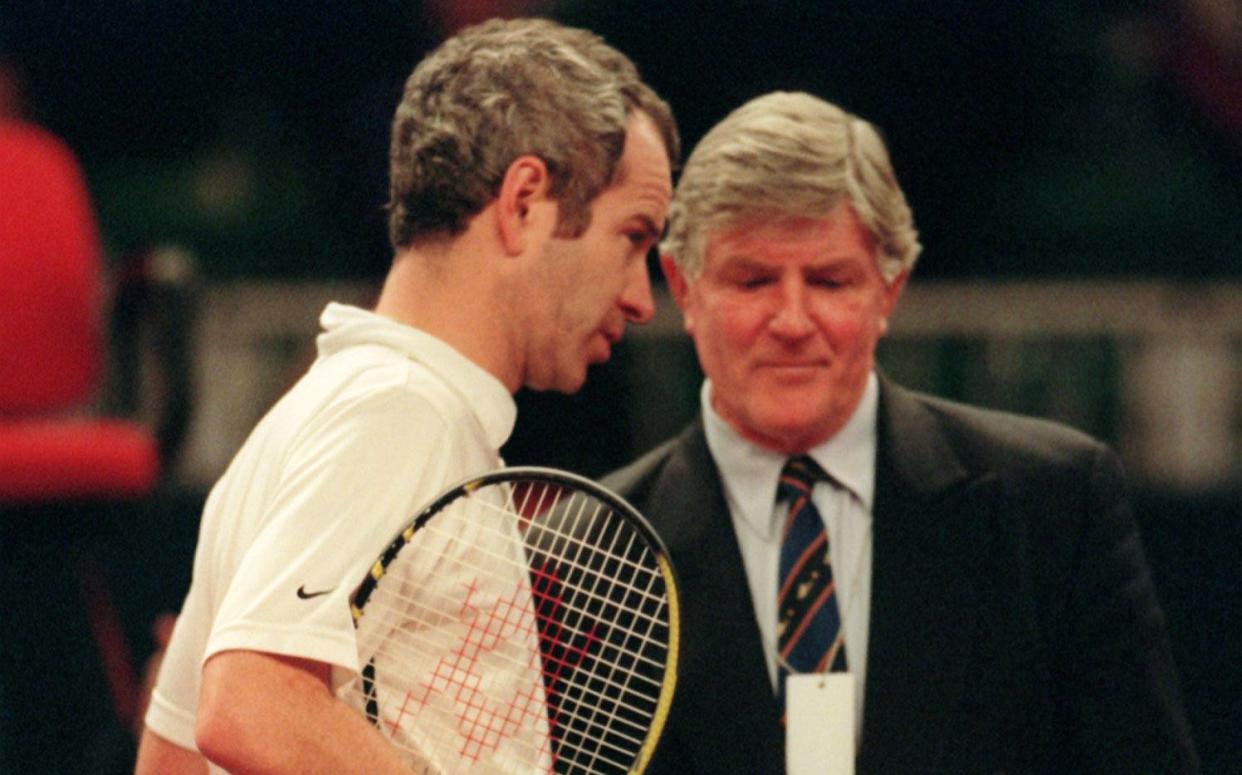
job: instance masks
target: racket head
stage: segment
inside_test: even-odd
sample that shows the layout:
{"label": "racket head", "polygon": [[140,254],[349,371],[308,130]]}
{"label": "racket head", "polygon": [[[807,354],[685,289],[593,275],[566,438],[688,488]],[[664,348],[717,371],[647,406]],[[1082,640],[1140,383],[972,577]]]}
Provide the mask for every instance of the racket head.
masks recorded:
{"label": "racket head", "polygon": [[[645,518],[624,499],[595,482],[572,473],[541,467],[509,467],[471,477],[450,487],[419,512],[379,556],[351,598],[364,670],[352,687],[353,702],[400,748],[413,748],[411,761],[435,769],[449,763],[453,771],[490,768],[510,748],[520,767],[567,773],[642,772],[651,760],[675,692],[680,636],[680,605],[676,575],[665,546]],[[402,660],[420,663],[409,675],[393,680]],[[434,752],[425,751],[432,737],[454,741]],[[391,613],[394,600],[404,609]]]}

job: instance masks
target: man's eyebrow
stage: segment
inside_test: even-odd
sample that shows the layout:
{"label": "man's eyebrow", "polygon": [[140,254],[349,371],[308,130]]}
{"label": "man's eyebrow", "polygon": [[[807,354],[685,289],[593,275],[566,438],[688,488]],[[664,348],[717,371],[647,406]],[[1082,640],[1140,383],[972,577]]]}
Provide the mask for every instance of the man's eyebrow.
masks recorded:
{"label": "man's eyebrow", "polygon": [[636,215],[636,217],[647,237],[652,240],[659,240],[663,233],[664,229],[656,224],[655,219],[644,213]]}
{"label": "man's eyebrow", "polygon": [[[779,271],[779,267],[755,258],[747,251],[740,251],[734,254],[723,256],[720,262],[721,269],[727,268],[740,271],[766,271],[770,270]],[[846,271],[851,269],[852,265],[849,259],[841,257],[827,257],[822,260],[807,264],[801,267],[801,271],[814,273]]]}
{"label": "man's eyebrow", "polygon": [[721,270],[740,271],[747,272],[766,271],[773,268],[763,263],[752,258],[747,254],[739,254],[724,257],[720,264]]}
{"label": "man's eyebrow", "polygon": [[808,265],[807,269],[811,271],[834,271],[853,268],[853,259],[849,256],[828,256],[815,263]]}

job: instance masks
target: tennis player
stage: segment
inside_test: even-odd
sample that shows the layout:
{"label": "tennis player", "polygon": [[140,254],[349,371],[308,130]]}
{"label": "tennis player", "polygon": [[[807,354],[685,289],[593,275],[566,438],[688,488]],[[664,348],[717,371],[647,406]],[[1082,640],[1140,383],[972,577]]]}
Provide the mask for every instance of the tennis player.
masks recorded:
{"label": "tennis player", "polygon": [[[654,314],[645,258],[663,228],[679,141],[670,109],[639,77],[631,61],[592,34],[543,20],[491,21],[465,30],[432,52],[411,74],[394,118],[390,154],[390,237],[396,254],[375,310],[331,304],[322,312],[317,361],[258,425],[207,499],[190,588],[150,702],[137,772],[406,772],[389,743],[332,692],[359,670],[348,597],[381,547],[413,513],[446,484],[501,464],[498,452],[516,421],[512,394],[520,387],[573,392],[583,384],[588,365],[605,361],[628,323],[644,323]],[[484,765],[503,771],[530,771],[541,764],[503,757]]]}

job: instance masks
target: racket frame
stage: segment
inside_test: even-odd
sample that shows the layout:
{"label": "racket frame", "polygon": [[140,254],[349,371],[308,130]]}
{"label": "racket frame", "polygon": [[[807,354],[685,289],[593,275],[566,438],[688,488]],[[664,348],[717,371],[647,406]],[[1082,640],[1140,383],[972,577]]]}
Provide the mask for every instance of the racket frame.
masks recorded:
{"label": "racket frame", "polygon": [[[667,548],[645,517],[622,497],[595,481],[564,470],[534,466],[509,466],[469,477],[446,489],[421,510],[392,540],[375,561],[351,597],[351,613],[355,628],[359,627],[369,598],[385,575],[388,567],[428,522],[461,498],[468,497],[484,486],[534,482],[554,485],[573,493],[583,493],[601,502],[632,524],[651,548],[667,593],[668,631],[667,654],[661,688],[646,735],[630,773],[642,773],[650,763],[668,717],[676,687],[680,646],[680,616],[679,583]],[[378,726],[378,711],[373,708],[374,689],[366,685],[373,680],[373,672],[369,663],[362,671],[363,693],[368,703],[367,716]]]}

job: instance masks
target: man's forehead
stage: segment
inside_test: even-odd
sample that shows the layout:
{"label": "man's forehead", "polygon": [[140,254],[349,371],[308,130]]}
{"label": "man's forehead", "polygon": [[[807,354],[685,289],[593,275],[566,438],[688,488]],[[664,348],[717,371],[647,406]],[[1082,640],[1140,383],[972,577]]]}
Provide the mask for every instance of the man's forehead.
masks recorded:
{"label": "man's forehead", "polygon": [[847,203],[842,203],[823,215],[793,215],[786,213],[766,212],[752,213],[711,224],[703,230],[701,239],[705,254],[738,247],[789,244],[812,245],[824,245],[826,249],[839,248],[865,248],[868,253],[874,255],[876,246],[875,236]]}
{"label": "man's forehead", "polygon": [[653,214],[658,207],[659,221],[656,225],[661,227],[673,194],[671,170],[662,138],[658,134],[650,119],[645,117],[636,123],[632,118],[627,132],[624,152],[618,160],[609,184],[597,195],[597,199],[609,196],[620,196],[642,200]]}

